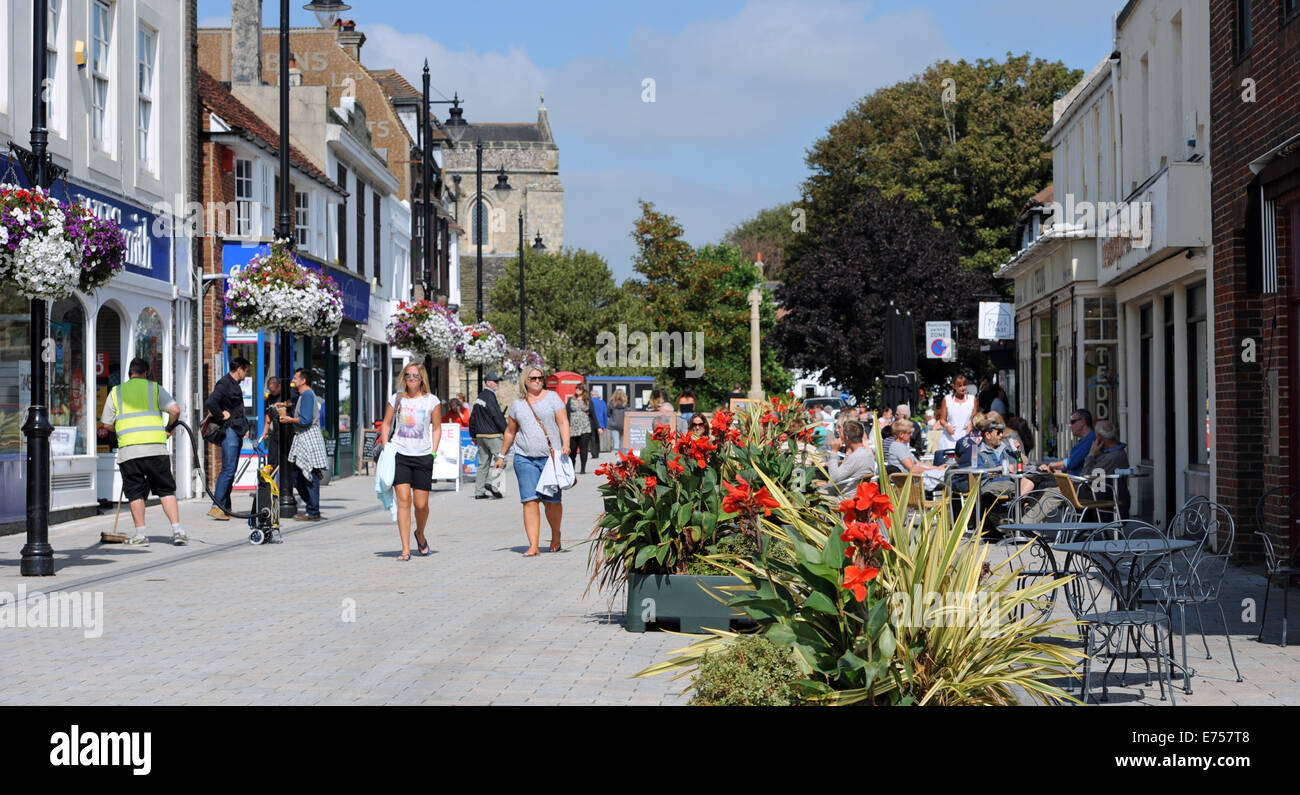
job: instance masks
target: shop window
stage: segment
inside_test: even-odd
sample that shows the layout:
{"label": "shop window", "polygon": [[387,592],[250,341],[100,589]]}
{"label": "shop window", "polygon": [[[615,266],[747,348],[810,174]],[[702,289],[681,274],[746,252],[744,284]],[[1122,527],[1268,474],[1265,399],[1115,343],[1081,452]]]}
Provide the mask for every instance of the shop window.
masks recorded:
{"label": "shop window", "polygon": [[1086,405],[1096,420],[1105,419],[1116,421],[1116,402],[1119,384],[1119,374],[1116,368],[1118,347],[1117,342],[1117,309],[1115,301],[1110,298],[1084,298],[1084,373],[1086,392]]}
{"label": "shop window", "polygon": [[[10,292],[0,294],[0,460],[25,455],[25,439],[21,430],[26,407],[31,403],[31,366],[29,344],[30,307],[27,300]],[[7,509],[2,512],[6,517],[9,513]]]}
{"label": "shop window", "polygon": [[1190,288],[1187,292],[1187,342],[1188,402],[1187,413],[1189,425],[1189,464],[1209,467],[1210,432],[1208,386],[1208,369],[1206,288],[1203,284]]}
{"label": "shop window", "polygon": [[145,308],[136,321],[134,341],[134,356],[145,359],[150,365],[149,379],[160,384],[163,382],[163,348],[165,341],[162,319],[158,312],[151,308]]}
{"label": "shop window", "polygon": [[[120,384],[124,368],[121,359],[121,344],[122,320],[118,313],[109,307],[104,307],[99,310],[96,321],[95,373],[96,377],[96,421],[101,416],[110,390]],[[97,453],[109,453],[117,449],[116,436],[112,428],[100,428],[97,432]]]}
{"label": "shop window", "polygon": [[86,316],[80,302],[72,297],[55,302],[50,313],[50,336],[54,342],[55,359],[51,366],[50,412],[55,434],[51,438],[51,450],[54,455],[82,455],[86,453],[85,425],[87,388],[86,384],[85,349]]}

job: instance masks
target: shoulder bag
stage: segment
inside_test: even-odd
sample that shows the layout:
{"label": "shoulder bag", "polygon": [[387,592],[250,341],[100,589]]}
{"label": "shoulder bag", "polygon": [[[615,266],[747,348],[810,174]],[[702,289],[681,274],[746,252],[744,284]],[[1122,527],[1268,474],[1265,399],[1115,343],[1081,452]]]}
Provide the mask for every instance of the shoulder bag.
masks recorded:
{"label": "shoulder bag", "polygon": [[566,490],[576,485],[577,476],[574,472],[571,459],[563,455],[561,451],[556,451],[543,424],[526,395],[522,398],[529,408],[547,440],[549,453],[548,459],[539,478],[535,491],[541,496],[554,497],[562,490]]}

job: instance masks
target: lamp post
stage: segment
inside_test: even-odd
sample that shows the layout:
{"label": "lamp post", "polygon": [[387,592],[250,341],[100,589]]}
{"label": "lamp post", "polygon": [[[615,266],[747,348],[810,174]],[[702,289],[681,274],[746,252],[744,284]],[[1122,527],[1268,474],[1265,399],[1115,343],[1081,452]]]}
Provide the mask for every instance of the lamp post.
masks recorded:
{"label": "lamp post", "polygon": [[[520,350],[526,349],[525,304],[524,265],[524,213],[522,208],[519,213],[519,306],[520,328]],[[533,250],[540,253],[545,250],[539,230],[536,236],[533,246]],[[525,187],[525,200],[527,191]]]}
{"label": "lamp post", "polygon": [[[430,112],[429,102],[430,78],[428,63],[426,58],[422,75],[422,98],[420,136],[422,169],[421,188],[421,229],[423,290],[425,300],[431,300],[432,292],[432,272],[436,242],[436,236],[431,230],[431,217],[437,217],[432,211],[430,192],[430,184],[432,180]],[[432,355],[426,354],[424,364],[427,372],[432,370]]]}
{"label": "lamp post", "polygon": [[[27,439],[26,468],[26,542],[21,551],[20,572],[22,576],[51,576],[55,574],[52,547],[48,541],[51,457],[49,439],[53,429],[46,403],[47,362],[44,358],[48,318],[46,300],[33,298],[30,303],[29,353],[32,364],[32,402],[22,429]],[[46,65],[46,45],[48,30],[48,0],[36,0],[33,4],[33,102],[30,152],[14,147],[20,161],[32,184],[48,190],[66,171],[54,164],[48,151]]]}

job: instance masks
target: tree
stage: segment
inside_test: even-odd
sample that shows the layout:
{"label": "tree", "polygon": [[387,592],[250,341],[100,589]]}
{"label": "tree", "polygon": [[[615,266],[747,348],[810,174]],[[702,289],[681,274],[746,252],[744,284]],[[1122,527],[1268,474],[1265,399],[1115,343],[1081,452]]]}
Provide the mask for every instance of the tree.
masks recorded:
{"label": "tree", "polygon": [[[989,289],[989,277],[960,266],[954,234],[935,228],[928,213],[912,207],[898,198],[889,200],[870,194],[859,199],[843,226],[821,232],[798,275],[777,289],[777,301],[786,311],[770,338],[787,366],[810,371],[823,371],[826,380],[858,396],[872,392],[884,366],[884,317],[891,300],[903,311],[912,310],[919,332],[926,318],[975,319],[979,294]],[[938,360],[917,359],[922,383],[943,381],[944,371]],[[974,337],[974,322],[968,323],[965,339]],[[958,345],[961,353],[968,356],[971,347]]]}
{"label": "tree", "polygon": [[[634,283],[633,289],[643,305],[650,332],[703,334],[703,373],[694,373],[684,360],[662,367],[664,382],[674,394],[691,387],[696,393],[697,404],[706,405],[723,401],[735,383],[749,385],[749,290],[758,284],[758,270],[742,259],[738,248],[730,245],[706,246],[697,250],[682,240],[683,229],[673,217],[656,211],[652,203],[641,201],[642,213],[632,234],[639,247],[634,266],[646,281]],[[773,351],[766,352],[760,374],[765,391],[784,390],[791,382],[790,375],[782,369]],[[774,328],[775,314],[770,297],[764,289],[764,304],[760,304],[760,330],[766,317],[766,329]]]}
{"label": "tree", "polygon": [[810,149],[805,160],[813,173],[803,186],[809,235],[796,235],[786,255],[791,266],[802,269],[815,255],[819,234],[843,225],[864,193],[875,189],[886,200],[901,198],[928,213],[935,224],[954,233],[961,263],[989,273],[1012,255],[1010,233],[1015,219],[1027,200],[1052,180],[1051,149],[1041,140],[1052,123],[1052,105],[1081,79],[1082,73],[1059,63],[1008,54],[1005,63],[987,59],[937,62],[915,79],[880,89],[862,99]]}
{"label": "tree", "polygon": [[[608,264],[597,254],[567,247],[559,252],[525,252],[525,308],[529,348],[539,352],[550,369],[587,373],[596,370],[597,335],[626,321],[635,306],[626,291],[615,282]],[[490,296],[491,311],[486,319],[514,345],[519,345],[519,263],[517,258],[506,261],[503,275],[495,281]]]}
{"label": "tree", "polygon": [[764,265],[764,278],[770,281],[781,281],[784,275],[785,250],[792,244],[794,236],[804,227],[803,209],[794,207],[793,203],[787,203],[759,211],[754,217],[735,226],[727,234],[723,240],[739,247],[742,260],[753,262],[761,252]]}

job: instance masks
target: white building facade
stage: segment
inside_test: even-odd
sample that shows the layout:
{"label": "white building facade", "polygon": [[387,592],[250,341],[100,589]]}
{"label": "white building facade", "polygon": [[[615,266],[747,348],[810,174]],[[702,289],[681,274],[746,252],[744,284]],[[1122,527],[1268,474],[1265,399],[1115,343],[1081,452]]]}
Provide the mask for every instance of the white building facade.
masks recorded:
{"label": "white building facade", "polygon": [[[98,215],[116,220],[127,238],[126,270],[93,295],[77,294],[51,304],[48,334],[55,342],[55,360],[48,367],[51,418],[54,423],[51,510],[52,521],[93,514],[98,502],[118,499],[120,488],[111,436],[98,435],[98,417],[109,389],[124,380],[130,358],[142,357],[151,363],[151,377],[174,395],[188,417],[196,396],[190,393],[192,354],[190,302],[195,290],[187,243],[177,217],[186,194],[187,152],[183,134],[188,104],[183,85],[185,4],[172,0],[50,0],[47,42],[49,151],[68,176],[53,187],[56,198],[86,204]],[[20,428],[30,399],[30,364],[27,360],[28,302],[13,296],[0,296],[0,517],[0,528],[10,528],[25,517],[25,443]],[[8,144],[29,147],[32,112],[32,3],[8,3],[0,7],[0,168],[6,182],[26,183],[27,177],[8,158]],[[186,472],[191,464],[188,444],[176,444],[176,471]],[[190,496],[191,483],[178,477],[178,496]]]}

